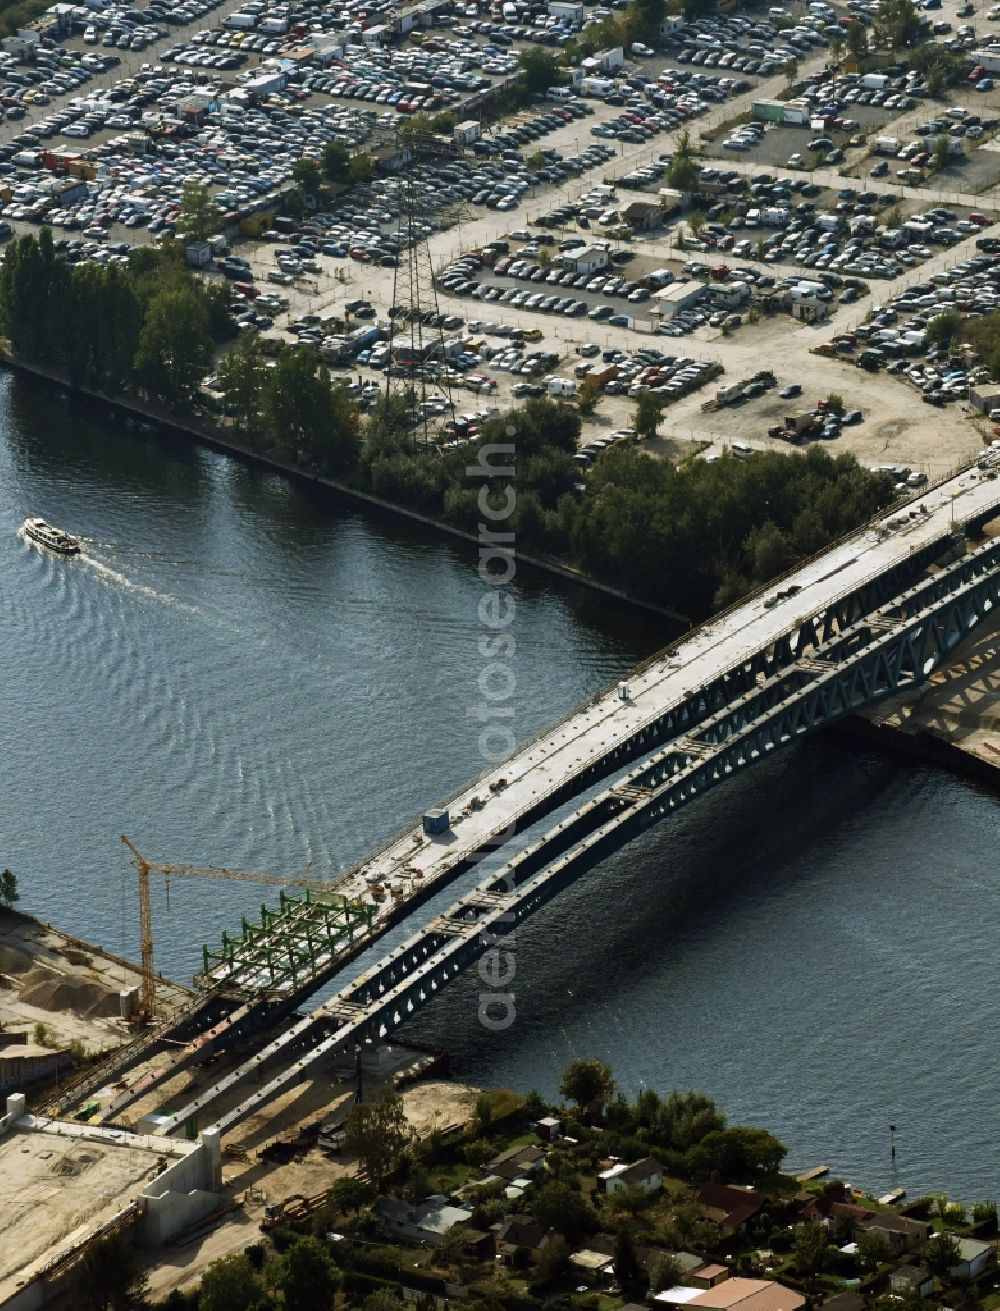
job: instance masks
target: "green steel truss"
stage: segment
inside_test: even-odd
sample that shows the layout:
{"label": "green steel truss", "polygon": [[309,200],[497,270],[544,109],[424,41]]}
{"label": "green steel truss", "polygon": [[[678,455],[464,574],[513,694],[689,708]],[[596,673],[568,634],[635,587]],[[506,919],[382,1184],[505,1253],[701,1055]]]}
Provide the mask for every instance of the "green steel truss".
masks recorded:
{"label": "green steel truss", "polygon": [[243,918],[239,937],[223,932],[221,950],[203,946],[203,972],[199,981],[204,986],[234,986],[251,995],[282,989],[290,983],[294,989],[316,977],[320,971],[328,969],[332,960],[353,946],[357,938],[370,930],[375,909],[334,894],[314,893],[308,888],[303,897],[280,891],[278,909],[261,904],[259,924]]}

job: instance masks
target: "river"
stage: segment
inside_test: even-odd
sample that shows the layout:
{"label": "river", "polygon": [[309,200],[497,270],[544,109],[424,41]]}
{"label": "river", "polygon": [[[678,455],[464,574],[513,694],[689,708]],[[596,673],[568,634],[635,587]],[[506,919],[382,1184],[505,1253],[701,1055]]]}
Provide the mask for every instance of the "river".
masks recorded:
{"label": "river", "polygon": [[[117,838],[123,831],[152,859],[332,876],[479,770],[476,678],[482,664],[475,548],[360,512],[344,501],[213,453],[77,417],[65,402],[4,375],[0,382],[0,860],[19,874],[25,908],[122,954],[138,955],[137,883]],[[971,1201],[998,1192],[991,1132],[997,1120],[998,1052],[991,1039],[1000,935],[996,888],[998,811],[994,798],[965,782],[843,743],[816,740],[728,784],[592,872],[522,929],[517,946],[517,1022],[500,1037],[479,1028],[475,978],[458,981],[410,1031],[450,1049],[456,1077],[553,1093],[561,1067],[576,1053],[606,1057],[623,1088],[703,1087],[736,1122],[766,1124],[788,1144],[793,1166],[827,1163],[857,1186],[942,1190]],[[611,681],[670,637],[662,623],[525,569],[517,579],[515,729],[522,739]],[[200,965],[201,947],[255,914],[262,896],[248,884],[175,877],[169,893],[157,878],[153,909],[157,968],[185,978]],[[55,559],[17,536],[25,514],[38,513],[86,538],[81,558]],[[897,1123],[895,1168],[889,1161],[889,1121]]]}

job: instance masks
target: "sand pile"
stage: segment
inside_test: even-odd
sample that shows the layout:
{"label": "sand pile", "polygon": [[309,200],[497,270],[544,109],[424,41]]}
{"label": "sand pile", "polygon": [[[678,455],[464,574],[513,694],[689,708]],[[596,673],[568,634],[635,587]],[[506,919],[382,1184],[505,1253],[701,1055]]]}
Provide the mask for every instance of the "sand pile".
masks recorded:
{"label": "sand pile", "polygon": [[119,1000],[117,994],[93,981],[72,979],[37,965],[25,975],[20,994],[20,1001],[27,1005],[50,1011],[71,1011],[84,1018],[113,1017],[119,1015]]}
{"label": "sand pile", "polygon": [[26,974],[33,967],[33,960],[30,954],[15,947],[0,944],[0,973],[9,974]]}

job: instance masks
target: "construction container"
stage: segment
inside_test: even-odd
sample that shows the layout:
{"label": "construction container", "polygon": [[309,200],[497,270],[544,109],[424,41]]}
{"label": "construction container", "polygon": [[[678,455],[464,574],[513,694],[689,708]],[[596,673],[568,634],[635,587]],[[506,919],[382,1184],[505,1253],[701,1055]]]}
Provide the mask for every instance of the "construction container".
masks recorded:
{"label": "construction container", "polygon": [[450,829],[450,817],[448,809],[435,809],[425,813],[422,818],[423,830],[425,834],[433,836],[445,833]]}

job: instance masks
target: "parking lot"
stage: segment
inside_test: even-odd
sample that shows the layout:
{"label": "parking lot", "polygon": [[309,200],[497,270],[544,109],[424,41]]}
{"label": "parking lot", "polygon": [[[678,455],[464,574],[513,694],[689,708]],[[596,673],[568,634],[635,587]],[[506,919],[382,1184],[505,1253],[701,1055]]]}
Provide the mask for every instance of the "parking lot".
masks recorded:
{"label": "parking lot", "polygon": [[[924,185],[901,187],[893,175],[911,161],[894,159],[887,179],[850,179],[870,168],[872,134],[897,131],[907,149],[933,114],[914,82],[876,92],[828,72],[825,24],[796,3],[782,32],[762,13],[698,20],[611,71],[611,91],[537,103],[491,125],[466,148],[394,172],[391,165],[302,223],[257,241],[237,235],[236,222],[274,209],[298,157],[318,158],[329,140],[386,157],[398,149],[398,127],[416,112],[475,116],[478,99],[513,76],[518,51],[539,44],[557,49],[570,35],[533,0],[514,22],[488,4],[456,3],[405,39],[391,33],[400,11],[390,0],[332,5],[318,0],[190,0],[175,7],[157,0],[140,11],[116,5],[46,46],[34,66],[6,61],[0,169],[11,192],[2,217],[16,228],[49,221],[70,258],[123,259],[128,246],[172,231],[185,182],[204,182],[224,211],[237,262],[225,270],[218,252],[210,272],[257,291],[239,304],[242,328],[325,346],[361,323],[374,327],[374,341],[336,358],[365,404],[384,384],[395,279],[407,247],[399,216],[409,210],[438,278],[441,330],[463,343],[448,376],[471,405],[512,403],[557,374],[582,385],[591,351],[624,353],[618,377],[605,377],[597,412],[585,420],[585,433],[627,430],[637,389],[666,387],[694,361],[739,376],[767,351],[779,351],[785,368],[858,400],[866,420],[835,437],[845,450],[910,445],[903,455],[928,467],[943,459],[940,426],[911,383],[882,382],[877,420],[861,401],[872,380],[842,355],[815,356],[813,347],[861,324],[872,304],[892,301],[899,284],[932,279],[966,257],[994,214],[971,194],[942,195],[945,187],[973,188],[1000,159],[986,126],[990,93],[953,90],[948,102],[975,99],[961,125],[968,158]],[[684,215],[646,232],[626,229],[629,201],[658,193],[680,129],[704,141],[705,224],[694,238]],[[836,109],[828,148],[810,152],[811,128],[767,127],[745,151],[721,146],[748,118],[753,100],[785,95],[783,64],[792,55],[815,110]],[[669,439],[726,442],[758,414],[765,445],[773,398],[754,398],[739,412],[703,413],[700,387],[674,392],[660,428]],[[77,151],[91,171],[73,191],[47,166],[25,158],[62,146]],[[804,278],[826,317],[817,325],[793,324],[786,312]],[[570,269],[557,261],[567,252],[607,241],[607,268]],[[654,314],[657,292],[689,282],[694,289],[677,312]],[[784,298],[786,313],[746,316],[763,298]],[[956,424],[947,459],[974,439]],[[644,192],[625,189],[623,176],[645,168]],[[492,242],[506,244],[487,265],[478,255]],[[389,35],[372,41],[369,29],[382,23]],[[797,152],[809,168],[788,167]]]}

